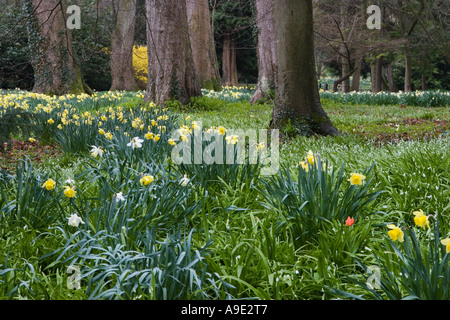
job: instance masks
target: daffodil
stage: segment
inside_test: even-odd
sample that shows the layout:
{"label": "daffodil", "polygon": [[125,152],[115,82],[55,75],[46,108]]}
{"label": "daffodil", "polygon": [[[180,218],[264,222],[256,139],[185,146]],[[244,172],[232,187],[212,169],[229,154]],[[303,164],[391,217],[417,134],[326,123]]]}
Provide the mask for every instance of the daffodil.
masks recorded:
{"label": "daffodil", "polygon": [[446,247],[446,253],[450,253],[450,238],[446,238],[441,240],[441,244],[445,245]]}
{"label": "daffodil", "polygon": [[265,144],[263,143],[258,143],[257,146],[257,150],[260,151],[264,150],[265,146]]}
{"label": "daffodil", "polygon": [[70,220],[68,222],[69,225],[74,227],[78,227],[80,223],[83,224],[84,224],[84,222],[77,214],[73,214],[68,218],[66,219]]}
{"label": "daffodil", "polygon": [[309,168],[308,162],[304,161],[300,161],[299,163],[299,167],[300,167],[306,172],[308,172]]}
{"label": "daffodil", "polygon": [[67,180],[66,179],[65,183],[68,184],[74,185],[75,183],[75,181],[69,176]]}
{"label": "daffodil", "polygon": [[116,194],[115,193],[114,197],[118,203],[118,201],[124,201],[126,200],[125,197],[124,197],[122,192],[120,192]]}
{"label": "daffodil", "polygon": [[147,176],[144,176],[140,179],[140,183],[141,185],[146,186],[153,182],[154,178],[152,175],[145,175]]}
{"label": "daffodil", "polygon": [[153,140],[153,141],[158,142],[160,139],[160,134],[156,134],[158,135],[154,135]]}
{"label": "daffodil", "polygon": [[169,139],[168,141],[171,146],[175,146],[176,144],[176,143],[173,139]]}
{"label": "daffodil", "polygon": [[193,121],[192,123],[192,127],[194,130],[198,130],[202,127],[201,126],[197,121]]}
{"label": "daffodil", "polygon": [[351,185],[361,185],[366,178],[364,175],[356,173],[352,173],[350,179],[348,179]]}
{"label": "daffodil", "polygon": [[110,132],[106,132],[108,133],[104,133],[106,134],[104,135],[106,139],[111,140],[113,139],[113,134]]}
{"label": "daffodil", "polygon": [[427,216],[425,214],[424,216],[423,210],[420,209],[419,211],[414,211],[413,214],[415,215],[414,220],[415,224],[420,227],[423,228],[428,227],[429,229],[429,221]]}
{"label": "daffodil", "polygon": [[142,142],[143,144],[144,140],[139,138],[140,137],[136,137],[132,139],[130,143],[127,144],[127,146],[131,147],[133,150],[137,148],[141,148],[142,146]]}
{"label": "daffodil", "polygon": [[395,225],[391,224],[386,226],[391,230],[388,233],[389,237],[394,241],[404,242],[404,234],[402,230],[398,227]]}
{"label": "daffodil", "polygon": [[227,130],[223,126],[219,126],[217,129],[217,132],[221,135],[225,135]]}
{"label": "daffodil", "polygon": [[102,157],[103,155],[103,151],[101,147],[91,146],[92,148],[90,152],[91,152],[91,156],[95,158],[99,156]]}
{"label": "daffodil", "polygon": [[228,136],[225,138],[228,144],[230,144],[235,145],[238,141],[238,136],[236,135],[231,135],[229,136]]}
{"label": "daffodil", "polygon": [[69,198],[75,198],[76,196],[76,194],[75,187],[65,186],[64,194]]}
{"label": "daffodil", "polygon": [[184,187],[188,185],[186,184],[188,184],[190,180],[187,176],[186,173],[183,178],[180,180],[180,184]]}
{"label": "daffodil", "polygon": [[45,189],[50,191],[54,189],[56,184],[55,180],[49,179],[42,185],[42,188],[46,188]]}
{"label": "daffodil", "polygon": [[307,155],[306,157],[306,161],[311,164],[313,164],[315,160],[315,158],[314,153],[310,150]]}
{"label": "daffodil", "polygon": [[53,119],[49,119],[47,122],[50,124],[53,124],[54,122],[54,120]]}
{"label": "daffodil", "polygon": [[181,135],[180,138],[183,142],[188,142],[188,137],[185,135]]}
{"label": "daffodil", "polygon": [[150,140],[152,140],[154,136],[153,133],[149,132],[145,135],[145,139]]}
{"label": "daffodil", "polygon": [[104,135],[105,133],[105,131],[104,130],[100,128],[98,131],[100,135]]}
{"label": "daffodil", "polygon": [[34,143],[36,140],[34,138],[30,137],[28,140],[29,142]]}

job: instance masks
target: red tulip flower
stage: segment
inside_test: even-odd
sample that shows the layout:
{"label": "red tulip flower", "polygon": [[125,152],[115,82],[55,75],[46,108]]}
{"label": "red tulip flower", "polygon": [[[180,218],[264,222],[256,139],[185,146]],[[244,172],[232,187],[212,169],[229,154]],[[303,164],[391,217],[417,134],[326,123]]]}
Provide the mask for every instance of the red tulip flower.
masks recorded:
{"label": "red tulip flower", "polygon": [[354,224],[354,219],[349,216],[346,221],[345,223],[347,227],[348,225],[349,227]]}

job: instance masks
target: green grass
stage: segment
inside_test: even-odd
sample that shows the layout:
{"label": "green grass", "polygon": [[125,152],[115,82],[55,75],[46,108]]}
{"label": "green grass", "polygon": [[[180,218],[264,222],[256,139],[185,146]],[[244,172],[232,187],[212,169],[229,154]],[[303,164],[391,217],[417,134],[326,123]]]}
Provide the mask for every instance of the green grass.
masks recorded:
{"label": "green grass", "polygon": [[[200,167],[186,169],[173,164],[165,156],[171,151],[164,134],[156,147],[146,140],[142,149],[131,151],[126,145],[131,137],[142,136],[145,132],[130,126],[137,115],[147,122],[161,114],[145,113],[139,106],[140,97],[131,95],[115,102],[107,101],[100,107],[88,99],[80,102],[79,110],[100,116],[108,113],[109,107],[122,107],[127,122],[121,124],[112,141],[98,137],[97,123],[91,128],[93,139],[86,137],[83,143],[101,145],[107,151],[102,159],[90,157],[89,152],[61,148],[61,153],[30,165],[0,172],[0,235],[4,245],[0,247],[0,299],[282,299],[287,300],[356,299],[448,298],[443,290],[433,290],[432,283],[445,288],[449,285],[439,276],[445,276],[449,267],[445,247],[438,241],[450,235],[449,141],[446,135],[450,113],[447,107],[427,108],[409,106],[349,104],[323,99],[324,108],[342,135],[338,137],[297,137],[280,143],[280,159],[283,170],[276,176],[249,176],[219,167],[209,170],[215,176],[206,183]],[[200,120],[205,128],[223,126],[228,129],[267,129],[272,110],[270,104],[252,105],[246,101],[231,101],[218,97],[194,101],[191,110],[175,105],[165,112],[170,116],[165,124],[169,129]],[[298,166],[310,149],[336,173],[333,179],[320,170],[303,173]],[[379,266],[383,288],[373,290],[367,287],[367,266]],[[431,216],[431,230],[423,230],[414,225],[413,212],[420,209]],[[82,276],[80,289],[72,290],[67,287],[70,265],[79,266]],[[76,180],[78,198],[66,199],[62,191],[68,175]],[[387,224],[400,225],[405,233],[405,243],[389,240]],[[361,173],[372,167],[363,186],[350,186],[347,180],[353,172]],[[49,176],[58,181],[55,191],[43,191],[41,185]],[[76,212],[86,222],[76,227],[69,226],[67,217]],[[356,201],[365,197],[363,191],[378,195],[352,212]],[[138,183],[143,174],[152,174],[156,180],[147,188]],[[305,237],[302,229],[309,222],[315,236]],[[355,224],[349,227],[344,224],[348,214],[355,214]],[[126,202],[116,202],[113,195],[123,191]],[[180,185],[181,179],[188,172],[190,181],[186,187]],[[409,278],[429,279],[418,287]],[[117,124],[115,119],[106,126],[112,131]],[[59,109],[55,109],[51,115],[57,121]],[[28,106],[38,106],[31,97]],[[304,201],[315,202],[316,206],[309,205]]]}

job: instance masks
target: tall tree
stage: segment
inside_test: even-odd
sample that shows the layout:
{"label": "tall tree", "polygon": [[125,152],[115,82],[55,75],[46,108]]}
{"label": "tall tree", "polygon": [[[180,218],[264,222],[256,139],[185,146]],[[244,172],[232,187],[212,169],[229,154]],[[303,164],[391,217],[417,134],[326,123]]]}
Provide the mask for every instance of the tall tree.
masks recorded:
{"label": "tall tree", "polygon": [[133,50],[135,30],[136,12],[136,0],[113,0],[112,5],[113,15],[115,23],[111,39],[111,74],[112,80],[111,91],[116,90],[137,91],[139,88],[135,80],[133,65]]}
{"label": "tall tree", "polygon": [[200,96],[201,92],[196,75],[189,34],[189,30],[187,17],[186,0],[146,0],[148,57],[149,61],[148,83],[145,100],[154,102],[158,104],[162,105],[169,100],[174,99],[178,100],[185,105],[190,102],[190,98],[194,96]]}
{"label": "tall tree", "polygon": [[190,0],[186,2],[190,38],[194,62],[200,87],[216,90],[220,88],[220,77],[217,58],[215,48],[214,35],[212,30],[210,14],[208,0]]}
{"label": "tall tree", "polygon": [[238,82],[238,78],[236,58],[236,43],[232,34],[228,33],[224,35],[223,43],[222,66],[222,70],[223,84],[226,86],[237,86]]}
{"label": "tall tree", "polygon": [[275,81],[276,61],[274,30],[273,1],[271,0],[256,0],[255,7],[256,5],[256,20],[258,31],[258,43],[257,47],[258,63],[258,81],[255,93],[251,99],[252,104],[268,96],[270,90],[274,88]]}
{"label": "tall tree", "polygon": [[35,81],[33,91],[41,93],[60,95],[70,93],[77,94],[85,92],[80,70],[73,55],[71,33],[66,24],[67,15],[66,17],[67,6],[65,0],[24,0],[25,10],[30,16],[28,29],[31,63],[34,70],[34,77]]}
{"label": "tall tree", "polygon": [[312,0],[280,0],[275,2],[274,12],[275,24],[277,64],[275,98],[275,102],[271,124],[271,128],[278,128],[282,130],[290,126],[296,128],[296,133],[304,135],[318,134],[323,135],[335,135],[339,134],[323,109],[321,105],[315,67]]}

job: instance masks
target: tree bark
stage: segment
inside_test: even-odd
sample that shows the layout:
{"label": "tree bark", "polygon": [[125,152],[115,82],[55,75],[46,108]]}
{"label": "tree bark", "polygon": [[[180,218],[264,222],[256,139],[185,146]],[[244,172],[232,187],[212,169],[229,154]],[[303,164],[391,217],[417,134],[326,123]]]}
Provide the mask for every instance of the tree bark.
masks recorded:
{"label": "tree bark", "polygon": [[372,62],[370,66],[371,70],[371,90],[373,93],[377,93],[376,88],[377,70],[376,64],[376,60]]}
{"label": "tree bark", "polygon": [[361,71],[363,66],[364,57],[360,56],[361,57],[356,58],[355,65],[355,71],[353,75],[352,83],[351,88],[352,91],[359,92],[360,90]]}
{"label": "tree bark", "polygon": [[190,38],[193,57],[197,75],[200,87],[209,89],[218,90],[220,87],[220,78],[214,40],[214,35],[212,29],[210,18],[209,5],[208,0],[188,0],[186,4]]}
{"label": "tree bark", "polygon": [[237,68],[236,59],[236,49],[234,40],[230,34],[225,34],[223,42],[222,68],[222,72],[223,82],[224,86],[237,86],[238,84]]}
{"label": "tree bark", "polygon": [[393,70],[391,65],[389,62],[386,67],[386,75],[390,92],[395,92],[397,91],[394,80],[393,74]]}
{"label": "tree bark", "polygon": [[383,81],[383,58],[382,56],[378,58],[377,57],[376,65],[376,69],[375,88],[375,92],[377,93],[382,91]]}
{"label": "tree bark", "polygon": [[24,0],[25,9],[31,15],[28,24],[28,33],[30,49],[31,63],[34,70],[34,77],[35,81],[33,91],[35,92],[53,95],[76,94],[85,93],[80,70],[73,55],[71,35],[70,31],[66,26],[66,17],[67,6],[65,0]]}
{"label": "tree bark", "polygon": [[412,90],[412,79],[411,81],[412,75],[411,77],[412,72],[411,67],[412,69],[411,60],[411,55],[410,51],[409,46],[407,43],[405,46],[405,72],[404,87],[404,91],[407,92],[411,92]]}
{"label": "tree bark", "polygon": [[148,82],[145,101],[152,101],[158,105],[164,105],[168,100],[175,99],[179,101],[183,104],[188,104],[192,96],[201,96],[201,92],[196,75],[189,34],[186,5],[185,0],[146,0],[148,53],[149,63]]}
{"label": "tree bark", "polygon": [[135,79],[135,75],[133,67],[133,49],[135,32],[136,0],[113,0],[113,13],[115,24],[111,39],[111,47],[112,51],[111,56],[111,72],[112,80],[111,91],[119,90],[132,91],[140,90]]}
{"label": "tree bark", "polygon": [[276,53],[277,57],[277,70],[275,80],[275,101],[272,119],[270,126],[275,129],[280,129],[282,133],[288,128],[296,128],[293,134],[308,135],[316,134],[325,135],[339,135],[338,131],[333,125],[321,105],[315,67],[312,0],[281,0],[275,2],[274,14],[275,22],[275,33],[277,41]]}
{"label": "tree bark", "polygon": [[270,91],[275,87],[276,58],[274,32],[273,0],[257,0],[255,5],[256,9],[256,17],[258,32],[258,43],[257,47],[258,63],[258,81],[255,92],[250,101],[253,104],[262,99],[268,97]]}

